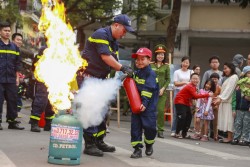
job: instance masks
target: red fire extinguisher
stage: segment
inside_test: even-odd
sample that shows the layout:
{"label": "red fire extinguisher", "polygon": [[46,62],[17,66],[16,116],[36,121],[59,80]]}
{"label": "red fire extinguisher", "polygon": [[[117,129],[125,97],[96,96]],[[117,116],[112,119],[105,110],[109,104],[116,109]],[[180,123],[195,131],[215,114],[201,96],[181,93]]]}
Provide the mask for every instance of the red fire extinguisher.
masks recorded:
{"label": "red fire extinguisher", "polygon": [[123,82],[123,85],[127,95],[130,105],[131,109],[134,114],[139,114],[140,112],[140,107],[142,103],[141,100],[139,93],[134,80],[132,78],[128,77],[127,76]]}

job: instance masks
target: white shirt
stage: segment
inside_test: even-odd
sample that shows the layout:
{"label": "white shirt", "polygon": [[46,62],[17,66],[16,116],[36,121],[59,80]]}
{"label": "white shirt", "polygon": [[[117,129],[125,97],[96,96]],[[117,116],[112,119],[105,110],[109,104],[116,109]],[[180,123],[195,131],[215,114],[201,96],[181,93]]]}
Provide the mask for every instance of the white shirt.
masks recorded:
{"label": "white shirt", "polygon": [[[191,70],[188,69],[187,71],[184,71],[181,69],[177,70],[174,72],[174,82],[189,82],[190,80]],[[175,86],[175,89],[181,90],[185,85],[181,86]]]}

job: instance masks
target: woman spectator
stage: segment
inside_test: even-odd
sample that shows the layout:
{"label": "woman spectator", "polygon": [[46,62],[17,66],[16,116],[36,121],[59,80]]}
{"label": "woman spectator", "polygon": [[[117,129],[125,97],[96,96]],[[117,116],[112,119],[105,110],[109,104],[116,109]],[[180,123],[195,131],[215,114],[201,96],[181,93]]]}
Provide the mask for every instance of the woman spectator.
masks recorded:
{"label": "woman spectator", "polygon": [[166,54],[165,56],[166,51],[166,47],[164,45],[160,44],[155,47],[155,62],[152,64],[151,65],[152,70],[156,73],[158,80],[160,90],[159,93],[159,100],[157,104],[157,113],[158,111],[157,118],[157,129],[158,137],[160,138],[164,138],[163,132],[164,130],[164,110],[166,105],[167,95],[166,89],[167,89],[170,82],[170,69],[168,64],[165,64]]}
{"label": "woman spectator", "polygon": [[200,75],[200,66],[198,65],[194,65],[192,69],[192,73],[198,73],[196,74]]}
{"label": "woman spectator", "polygon": [[[174,74],[174,87],[175,85],[174,94],[174,100],[176,95],[185,85],[189,84],[191,73],[192,73],[191,70],[188,69],[190,65],[190,61],[189,57],[185,56],[181,59],[181,69],[175,71]],[[174,137],[176,136],[176,109],[174,106],[173,120],[171,130],[171,136]]]}
{"label": "woman spectator", "polygon": [[220,95],[215,98],[214,97],[213,103],[216,104],[221,104],[219,105],[218,118],[218,130],[220,130],[226,132],[227,132],[228,135],[227,138],[221,139],[218,141],[221,143],[229,143],[232,141],[233,137],[233,127],[234,121],[232,109],[232,96],[238,80],[238,77],[235,71],[235,66],[231,63],[225,63],[224,65],[223,72],[223,76],[227,77],[227,79],[223,82]]}

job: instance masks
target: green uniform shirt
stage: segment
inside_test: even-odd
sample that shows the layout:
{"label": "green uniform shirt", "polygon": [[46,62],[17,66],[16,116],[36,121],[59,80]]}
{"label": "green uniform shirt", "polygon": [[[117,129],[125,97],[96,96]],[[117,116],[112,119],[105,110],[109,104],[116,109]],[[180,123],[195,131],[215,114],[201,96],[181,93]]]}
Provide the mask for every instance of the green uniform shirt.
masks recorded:
{"label": "green uniform shirt", "polygon": [[151,64],[151,67],[153,71],[155,71],[156,74],[158,79],[159,87],[160,89],[164,87],[165,89],[169,87],[168,86],[170,82],[170,69],[168,64],[164,64],[159,67],[158,68],[156,63],[152,63],[154,64]]}

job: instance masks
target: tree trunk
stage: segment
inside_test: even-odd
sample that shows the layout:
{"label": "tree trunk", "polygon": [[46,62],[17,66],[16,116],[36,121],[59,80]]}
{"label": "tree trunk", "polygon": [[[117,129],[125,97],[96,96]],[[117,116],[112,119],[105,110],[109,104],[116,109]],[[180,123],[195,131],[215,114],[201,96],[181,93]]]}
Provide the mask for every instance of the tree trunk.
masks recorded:
{"label": "tree trunk", "polygon": [[167,29],[167,41],[166,45],[168,53],[171,53],[173,56],[175,43],[175,38],[179,22],[180,13],[181,7],[181,0],[174,0],[173,8],[171,16],[169,25]]}

